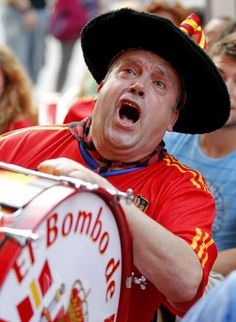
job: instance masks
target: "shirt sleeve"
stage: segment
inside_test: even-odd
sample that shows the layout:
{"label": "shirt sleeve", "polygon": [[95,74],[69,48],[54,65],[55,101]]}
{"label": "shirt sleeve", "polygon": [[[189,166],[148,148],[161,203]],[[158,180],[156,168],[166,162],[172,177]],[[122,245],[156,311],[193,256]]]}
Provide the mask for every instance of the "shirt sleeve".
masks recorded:
{"label": "shirt sleeve", "polygon": [[201,265],[203,273],[203,277],[196,296],[189,303],[171,303],[166,299],[166,306],[175,314],[182,316],[202,295],[208,281],[208,277],[217,255],[216,246],[212,237],[212,226],[215,215],[215,204],[214,199],[206,184],[204,179],[199,172],[193,170],[183,166],[177,170],[182,172],[179,176],[177,172],[173,172],[173,178],[166,180],[157,208],[155,212],[157,215],[155,219],[167,229],[186,241],[194,251]]}

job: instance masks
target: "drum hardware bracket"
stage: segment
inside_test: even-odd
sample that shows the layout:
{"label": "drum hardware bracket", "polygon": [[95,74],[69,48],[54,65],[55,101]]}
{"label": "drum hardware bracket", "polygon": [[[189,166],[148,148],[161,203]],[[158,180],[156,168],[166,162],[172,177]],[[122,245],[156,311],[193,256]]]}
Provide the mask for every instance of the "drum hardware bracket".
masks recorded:
{"label": "drum hardware bracket", "polygon": [[29,240],[36,241],[38,240],[39,236],[31,231],[33,230],[23,229],[18,229],[7,227],[0,227],[0,233],[4,233],[7,236],[17,241],[22,247],[26,245],[26,244]]}
{"label": "drum hardware bracket", "polygon": [[147,285],[147,279],[142,275],[141,277],[137,277],[134,275],[134,271],[133,273],[132,271],[131,276],[130,276],[126,278],[126,288],[130,288],[132,287],[132,283],[133,283],[140,286],[141,290],[145,290]]}
{"label": "drum hardware bracket", "polygon": [[[14,212],[9,215],[10,214],[4,215],[5,214],[0,214],[0,222],[3,222],[8,220],[8,219],[12,221],[12,219],[14,219],[21,215],[21,214],[23,210],[23,208],[18,208],[18,209],[14,211]],[[0,210],[3,209],[2,205],[0,205]]]}
{"label": "drum hardware bracket", "polygon": [[133,201],[134,197],[133,192],[133,190],[129,188],[126,192],[110,190],[110,189],[108,190],[111,195],[113,195],[114,199],[113,201],[117,203],[119,203],[121,199],[124,199],[127,205],[131,205]]}

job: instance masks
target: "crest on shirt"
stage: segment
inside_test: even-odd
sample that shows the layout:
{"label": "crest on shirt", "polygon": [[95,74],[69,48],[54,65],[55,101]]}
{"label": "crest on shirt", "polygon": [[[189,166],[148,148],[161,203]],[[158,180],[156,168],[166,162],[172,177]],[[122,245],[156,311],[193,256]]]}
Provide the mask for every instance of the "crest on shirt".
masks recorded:
{"label": "crest on shirt", "polygon": [[144,213],[147,208],[149,204],[149,201],[141,196],[142,195],[137,195],[134,197],[134,201],[133,201],[136,206],[141,210],[142,210]]}

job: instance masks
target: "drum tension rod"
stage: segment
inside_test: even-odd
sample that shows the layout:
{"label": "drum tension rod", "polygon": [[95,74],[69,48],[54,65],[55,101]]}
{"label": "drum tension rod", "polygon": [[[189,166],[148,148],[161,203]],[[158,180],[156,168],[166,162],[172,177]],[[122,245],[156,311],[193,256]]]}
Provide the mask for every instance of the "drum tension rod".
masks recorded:
{"label": "drum tension rod", "polygon": [[20,216],[23,210],[23,208],[18,208],[18,209],[14,207],[9,206],[4,204],[0,204],[0,211],[5,210],[14,210],[14,212],[5,214],[1,214],[0,212],[0,222],[7,221],[7,220],[11,221],[16,218]]}
{"label": "drum tension rod", "polygon": [[115,202],[119,203],[121,199],[123,199],[125,200],[127,205],[133,204],[132,203],[134,199],[133,190],[131,189],[127,189],[127,191],[125,192],[120,191],[116,191],[109,189],[108,188],[108,192],[112,195],[113,195],[114,199]]}
{"label": "drum tension rod", "polygon": [[23,229],[18,229],[7,227],[0,227],[0,233],[4,233],[7,236],[17,241],[22,247],[26,245],[26,243],[30,240],[34,241],[38,240],[39,236],[31,231],[33,230]]}
{"label": "drum tension rod", "polygon": [[127,277],[126,282],[126,288],[130,288],[132,287],[132,283],[133,283],[140,286],[141,290],[145,290],[147,285],[147,279],[142,275],[141,277],[137,277],[134,275],[134,271],[133,273],[132,271],[131,276]]}

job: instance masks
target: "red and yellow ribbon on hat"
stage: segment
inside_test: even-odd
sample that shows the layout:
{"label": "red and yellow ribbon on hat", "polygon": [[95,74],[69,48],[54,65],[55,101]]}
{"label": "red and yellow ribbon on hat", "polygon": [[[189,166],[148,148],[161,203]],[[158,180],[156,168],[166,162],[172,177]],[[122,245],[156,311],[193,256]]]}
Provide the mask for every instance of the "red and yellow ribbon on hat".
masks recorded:
{"label": "red and yellow ribbon on hat", "polygon": [[180,29],[196,42],[201,48],[205,49],[207,48],[207,44],[205,35],[201,27],[201,21],[197,14],[193,13],[191,13],[180,25]]}

